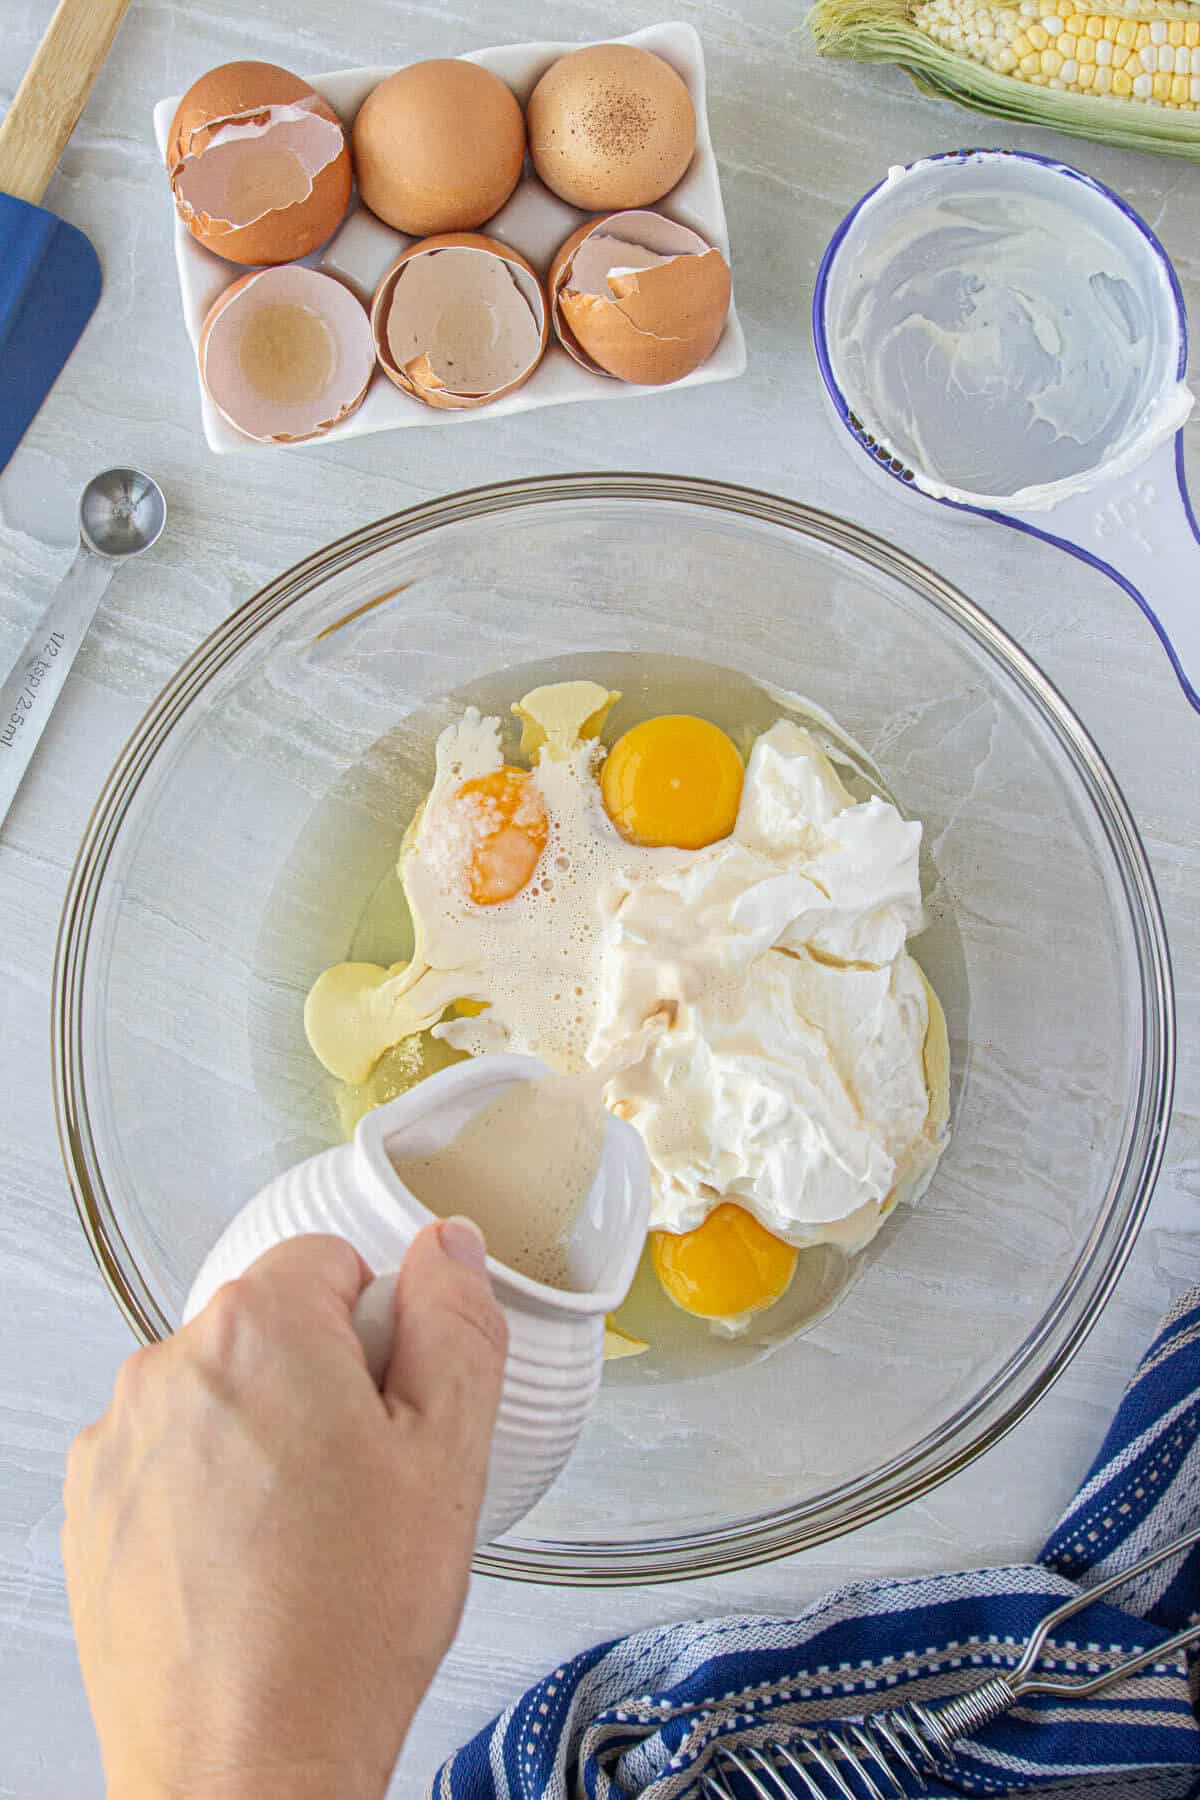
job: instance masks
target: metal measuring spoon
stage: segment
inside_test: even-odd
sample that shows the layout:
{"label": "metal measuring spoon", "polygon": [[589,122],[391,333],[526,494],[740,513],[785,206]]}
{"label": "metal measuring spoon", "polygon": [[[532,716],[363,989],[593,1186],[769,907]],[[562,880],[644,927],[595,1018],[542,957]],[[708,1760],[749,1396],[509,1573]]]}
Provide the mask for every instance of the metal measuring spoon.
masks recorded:
{"label": "metal measuring spoon", "polygon": [[73,562],[0,691],[0,825],[4,821],[101,600],[119,564],[147,550],[157,541],[165,524],[166,508],[163,492],[152,478],[135,469],[113,468],[94,476],[82,493],[79,510],[80,545]]}

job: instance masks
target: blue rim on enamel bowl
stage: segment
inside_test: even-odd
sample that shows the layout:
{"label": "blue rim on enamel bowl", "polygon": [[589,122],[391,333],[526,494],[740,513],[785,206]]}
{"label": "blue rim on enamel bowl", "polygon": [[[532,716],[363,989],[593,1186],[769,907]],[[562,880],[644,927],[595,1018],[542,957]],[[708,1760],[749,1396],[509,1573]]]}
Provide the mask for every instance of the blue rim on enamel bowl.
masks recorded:
{"label": "blue rim on enamel bowl", "polygon": [[[859,420],[849,399],[841,389],[830,357],[826,311],[829,283],[842,246],[861,210],[888,184],[886,178],[862,196],[842,220],[826,248],[819,267],[812,304],[812,328],[816,360],[829,399],[843,427],[874,470],[913,490],[913,473],[873,437]],[[978,157],[1001,158],[1038,165],[1079,183],[1108,200],[1135,228],[1151,248],[1167,280],[1176,306],[1179,334],[1178,379],[1185,377],[1188,357],[1188,324],[1184,298],[1175,268],[1152,228],[1121,196],[1098,179],[1059,160],[1020,150],[974,148],[932,154],[905,168],[945,162],[964,163]],[[1200,696],[1184,671],[1171,640],[1158,617],[1139,590],[1111,564],[1083,548],[998,509],[976,507],[916,490],[922,500],[1000,523],[1054,546],[1110,578],[1136,603],[1156,633],[1191,704],[1200,711]],[[1175,467],[1180,499],[1192,533],[1200,544],[1200,529],[1189,496],[1185,475],[1183,429],[1175,437]]]}
{"label": "blue rim on enamel bowl", "polygon": [[446,525],[511,517],[558,502],[624,504],[698,511],[798,538],[904,586],[1012,684],[1060,755],[1098,827],[1128,919],[1139,985],[1129,1004],[1138,1030],[1139,1057],[1114,1164],[1074,1259],[1045,1314],[984,1386],[900,1455],[804,1502],[693,1531],[622,1541],[563,1542],[507,1538],[476,1555],[478,1571],[513,1579],[586,1586],[642,1583],[715,1574],[756,1564],[828,1540],[908,1503],[965,1467],[1015,1426],[1066,1368],[1097,1320],[1129,1257],[1151,1196],[1169,1123],[1175,1059],[1174,1004],[1167,942],[1150,868],[1129,808],[1103,758],[1053,685],[1015,643],[952,585],[885,541],[841,519],[767,493],[704,480],[646,474],[593,474],[531,479],[485,487],[414,507],[342,538],[295,565],[239,608],[205,640],[158,695],[121,753],[97,801],[72,871],[57,940],[51,1022],[54,1097],[60,1146],[79,1217],[104,1279],[138,1340],[149,1343],[170,1332],[170,1322],[131,1252],[112,1202],[90,1110],[99,1100],[88,1088],[89,1023],[107,952],[97,914],[118,841],[140,791],[155,785],[155,765],[172,733],[220,670],[322,582],[380,550],[419,540]]}

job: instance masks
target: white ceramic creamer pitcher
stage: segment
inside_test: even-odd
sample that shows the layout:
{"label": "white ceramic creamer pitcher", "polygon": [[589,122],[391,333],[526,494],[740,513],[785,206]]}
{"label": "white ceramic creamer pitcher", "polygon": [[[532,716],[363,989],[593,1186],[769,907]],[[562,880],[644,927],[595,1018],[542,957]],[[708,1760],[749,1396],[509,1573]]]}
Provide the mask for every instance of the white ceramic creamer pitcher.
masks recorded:
{"label": "white ceramic creamer pitcher", "polygon": [[[623,1301],[639,1261],[649,1218],[649,1166],[642,1139],[627,1122],[608,1114],[600,1167],[567,1244],[577,1292],[545,1286],[490,1258],[487,1267],[509,1326],[509,1350],[477,1541],[484,1544],[507,1531],[535,1505],[566,1465],[595,1399],[602,1371],[605,1316]],[[381,1277],[364,1292],[354,1322],[377,1379],[390,1347],[390,1285],[413,1238],[434,1216],[398,1177],[391,1158],[428,1156],[455,1139],[469,1120],[514,1082],[545,1078],[551,1073],[538,1059],[498,1053],[470,1060],[441,1072],[362,1118],[352,1142],[319,1154],[277,1177],[239,1212],[204,1262],[186,1303],[185,1322],[202,1310],[219,1286],[238,1277],[273,1244],[306,1233],[331,1233],[346,1238]],[[469,1195],[459,1209],[470,1216]]]}

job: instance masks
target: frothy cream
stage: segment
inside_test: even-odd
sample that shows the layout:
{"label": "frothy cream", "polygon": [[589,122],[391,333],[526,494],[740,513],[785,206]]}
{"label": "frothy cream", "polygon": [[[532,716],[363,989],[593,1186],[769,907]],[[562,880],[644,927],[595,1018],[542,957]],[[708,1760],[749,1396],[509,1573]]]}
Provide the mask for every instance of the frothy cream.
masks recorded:
{"label": "frothy cream", "polygon": [[392,1157],[397,1175],[425,1206],[440,1216],[467,1215],[481,1228],[492,1257],[535,1281],[567,1292],[577,1287],[570,1256],[571,1232],[598,1173],[603,1152],[606,1117],[595,1080],[565,1077],[538,1081],[515,1081],[467,1122],[460,1134],[443,1147],[422,1157]]}

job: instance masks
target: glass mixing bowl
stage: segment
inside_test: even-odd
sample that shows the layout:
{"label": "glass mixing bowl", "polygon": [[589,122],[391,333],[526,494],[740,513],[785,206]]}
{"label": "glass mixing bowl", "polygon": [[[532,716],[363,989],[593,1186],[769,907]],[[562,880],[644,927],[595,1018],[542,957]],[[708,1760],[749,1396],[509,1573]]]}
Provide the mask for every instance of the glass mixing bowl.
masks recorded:
{"label": "glass mixing bowl", "polygon": [[987,617],[935,574],[859,528],[785,500],[713,483],[603,474],[500,485],[415,508],[334,543],[272,582],[208,637],[153,704],[109,778],[79,854],[62,919],[54,1002],[55,1086],[62,1146],[83,1225],[121,1309],[143,1341],[171,1331],[202,1257],[238,1206],[278,1171],[337,1136],[329,1083],[302,1038],[301,999],[317,971],[343,957],[392,866],[409,809],[431,769],[431,730],[457,710],[447,696],[490,689],[502,704],[547,676],[578,670],[628,687],[643,665],[670,689],[670,658],[696,659],[756,683],[804,695],[859,740],[904,811],[925,821],[928,927],[915,947],[948,1013],[952,1052],[953,1140],[921,1205],[888,1222],[838,1303],[806,1332],[764,1357],[736,1356],[718,1373],[611,1365],[597,1409],[566,1475],[516,1532],[479,1555],[481,1569],[517,1578],[604,1583],[718,1572],[811,1544],[911,1500],[995,1442],[1045,1390],[1093,1325],[1132,1245],[1153,1185],[1169,1113],[1174,1034],[1168,956],[1150,872],[1127,807],[1095,747],[1043,675]]}

